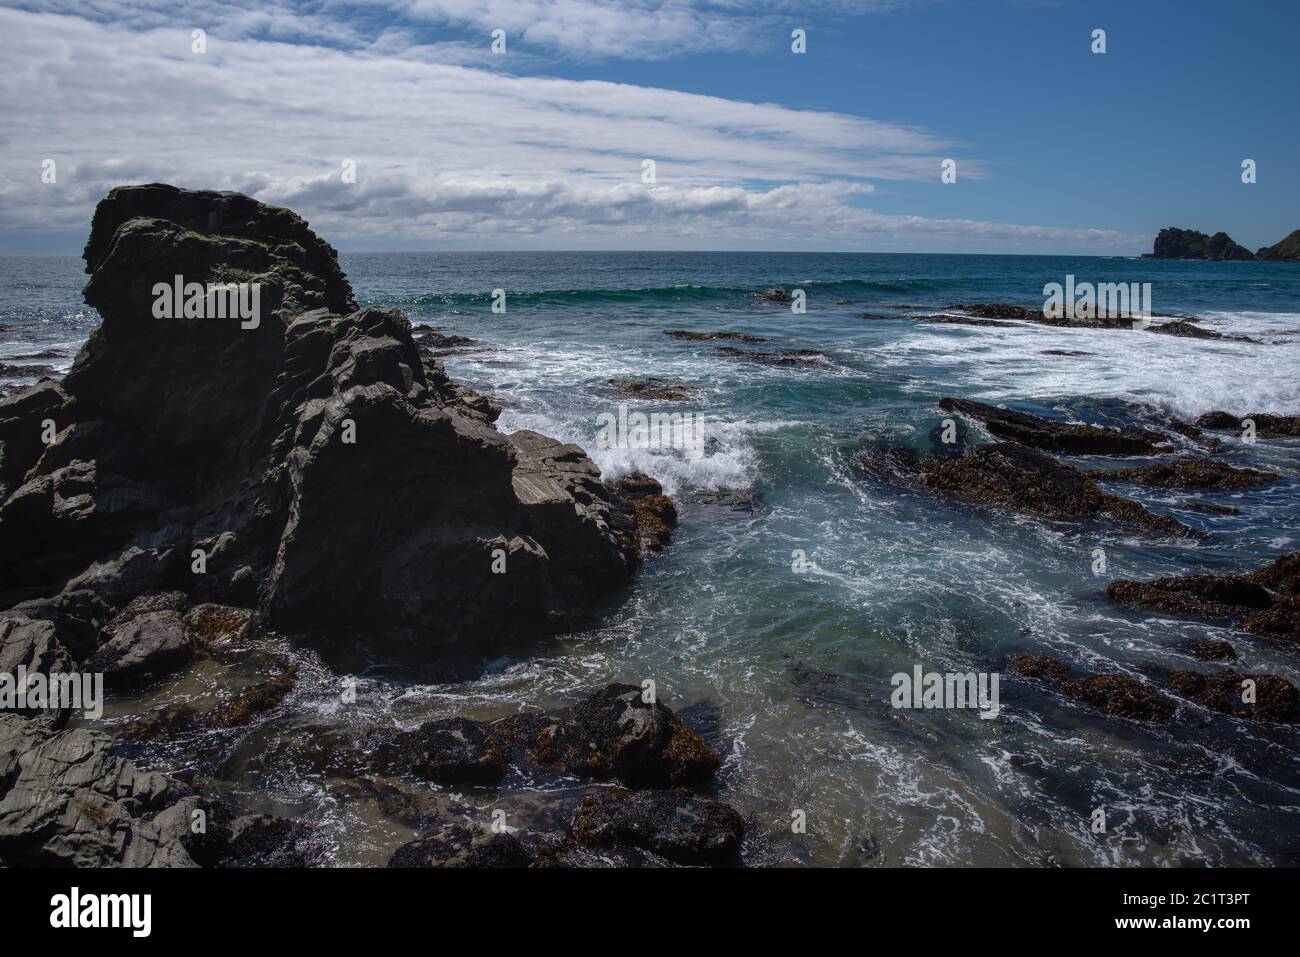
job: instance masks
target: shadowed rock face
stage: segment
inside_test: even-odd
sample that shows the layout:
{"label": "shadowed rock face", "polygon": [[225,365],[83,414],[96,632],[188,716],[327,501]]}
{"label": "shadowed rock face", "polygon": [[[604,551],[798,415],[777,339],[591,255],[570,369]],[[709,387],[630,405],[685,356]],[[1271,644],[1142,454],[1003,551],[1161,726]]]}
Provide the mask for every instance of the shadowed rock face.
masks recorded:
{"label": "shadowed rock face", "polygon": [[[113,190],[97,209],[86,250],[88,302],[104,316],[61,387],[49,382],[0,401],[0,582],[0,607],[76,591],[84,606],[106,617],[142,591],[183,590],[191,599],[257,607],[278,629],[317,636],[387,636],[428,661],[455,649],[475,654],[490,636],[552,631],[582,615],[596,598],[626,584],[641,558],[640,524],[613,499],[583,450],[533,433],[502,434],[492,425],[498,408],[454,382],[413,338],[409,321],[392,309],[357,309],[334,252],[298,216],[239,195],[153,185]],[[159,318],[154,287],[180,276],[186,284],[257,283],[261,307],[254,323],[232,318]],[[60,437],[48,448],[38,437],[43,418],[54,418]],[[188,562],[200,548],[206,566],[196,572]]]}
{"label": "shadowed rock face", "polygon": [[1139,455],[1155,452],[1158,445],[1167,441],[1164,436],[1151,432],[1133,432],[1088,425],[1059,422],[1027,413],[1006,409],[975,401],[944,397],[939,403],[941,410],[957,412],[981,421],[992,435],[1007,441],[1013,441],[1046,451],[1070,454]]}

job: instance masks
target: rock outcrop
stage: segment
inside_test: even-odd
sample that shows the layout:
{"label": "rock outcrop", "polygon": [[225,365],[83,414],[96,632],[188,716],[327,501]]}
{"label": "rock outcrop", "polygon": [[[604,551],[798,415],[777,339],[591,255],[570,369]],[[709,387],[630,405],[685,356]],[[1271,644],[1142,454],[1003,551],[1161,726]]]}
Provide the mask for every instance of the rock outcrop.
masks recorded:
{"label": "rock outcrop", "polygon": [[1169,439],[1156,432],[1123,431],[1107,427],[1056,421],[1044,417],[970,400],[947,397],[939,401],[939,407],[945,411],[955,412],[980,421],[991,434],[1000,439],[1017,442],[1044,451],[1068,454],[1121,455],[1150,455]]}
{"label": "rock outcrop", "polygon": [[1152,513],[1136,501],[1104,493],[1082,471],[1043,453],[1009,441],[979,447],[960,456],[943,459],[936,456],[919,463],[900,449],[885,455],[875,467],[895,476],[906,476],[910,470],[917,474],[919,483],[934,492],[982,506],[1022,512],[1049,518],[1105,518],[1150,532],[1183,536],[1191,534],[1191,530],[1174,519]]}
{"label": "rock outcrop", "polygon": [[1257,259],[1269,261],[1292,262],[1300,262],[1300,229],[1294,231],[1273,246],[1261,247],[1255,254]]}
{"label": "rock outcrop", "polygon": [[1245,422],[1253,422],[1257,436],[1265,437],[1274,436],[1300,437],[1300,416],[1292,416],[1263,413],[1251,413],[1238,416],[1222,410],[1217,410],[1200,415],[1195,424],[1205,429],[1243,432],[1246,427]]}
{"label": "rock outcrop", "polygon": [[1092,470],[1087,473],[1089,478],[1095,480],[1119,480],[1165,488],[1223,491],[1251,488],[1281,479],[1281,475],[1271,471],[1235,467],[1214,459],[1196,458],[1157,463],[1132,468]]}
{"label": "rock outcrop", "polygon": [[1143,258],[1164,259],[1228,260],[1254,260],[1255,255],[1235,242],[1224,232],[1218,232],[1212,236],[1193,230],[1169,227],[1160,230],[1154,242],[1153,252]]}
{"label": "rock outcrop", "polygon": [[1151,686],[1129,676],[1117,674],[1091,675],[1075,678],[1071,677],[1069,665],[1047,656],[1021,655],[1012,660],[1012,670],[1023,676],[1041,681],[1067,697],[1111,715],[1137,720],[1159,723],[1169,722],[1177,708],[1172,700]]}
{"label": "rock outcrop", "polygon": [[1235,575],[1190,575],[1142,581],[1119,579],[1111,582],[1107,588],[1107,596],[1118,604],[1170,613],[1237,620],[1249,633],[1300,643],[1300,552],[1294,552],[1256,571]]}
{"label": "rock outcrop", "polygon": [[[643,554],[639,522],[619,504],[582,450],[533,433],[501,434],[493,423],[500,408],[451,381],[399,312],[358,308],[333,250],[297,216],[239,195],[153,185],[115,189],[98,206],[86,248],[87,300],[103,317],[62,384],[48,382],[0,401],[0,608],[24,601],[55,602],[93,634],[140,592],[177,589],[193,599],[256,609],[273,627],[314,640],[380,638],[426,661],[480,656],[486,642],[565,628],[600,597],[626,584]],[[257,316],[167,318],[158,305],[178,280],[202,290],[231,283],[259,289]],[[162,661],[163,634],[180,634],[170,618],[105,650],[125,673],[137,669],[128,647]],[[57,439],[47,446],[40,440],[44,419],[56,421]],[[211,293],[194,311],[214,311]]]}

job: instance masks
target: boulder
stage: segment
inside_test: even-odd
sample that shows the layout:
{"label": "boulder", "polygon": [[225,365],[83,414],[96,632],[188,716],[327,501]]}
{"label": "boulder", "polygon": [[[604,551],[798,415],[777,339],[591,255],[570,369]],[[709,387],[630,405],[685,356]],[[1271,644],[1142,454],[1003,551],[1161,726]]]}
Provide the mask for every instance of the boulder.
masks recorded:
{"label": "boulder", "polygon": [[171,674],[187,665],[194,656],[193,644],[187,635],[181,615],[173,611],[157,611],[139,615],[115,627],[109,641],[100,647],[85,665],[90,672],[104,672],[106,684],[112,688],[137,687]]}

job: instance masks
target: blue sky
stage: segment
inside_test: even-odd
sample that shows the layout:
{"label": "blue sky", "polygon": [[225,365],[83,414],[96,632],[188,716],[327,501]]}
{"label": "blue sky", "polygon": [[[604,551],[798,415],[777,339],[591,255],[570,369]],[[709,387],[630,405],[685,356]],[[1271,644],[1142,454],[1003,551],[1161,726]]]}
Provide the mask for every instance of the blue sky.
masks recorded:
{"label": "blue sky", "polygon": [[[1161,225],[1224,231],[1254,250],[1300,227],[1294,68],[1300,4],[1292,2],[1039,2],[1003,0],[775,0],[368,0],[362,3],[191,0],[0,2],[0,93],[9,115],[0,132],[0,253],[79,251],[95,201],[115,184],[156,180],[242,191],[298,211],[341,249],[531,248],[798,249],[1132,254],[1145,251]],[[1258,183],[1241,184],[1242,158],[1257,160]],[[940,183],[940,161],[957,160],[957,183]],[[807,54],[789,51],[794,28],[807,30]],[[1089,50],[1094,28],[1106,30],[1106,54]],[[505,30],[506,53],[490,51],[492,29]],[[655,183],[641,181],[643,159],[656,160]],[[45,160],[55,161],[55,183],[40,181]],[[205,30],[206,48],[193,50],[192,30]]]}

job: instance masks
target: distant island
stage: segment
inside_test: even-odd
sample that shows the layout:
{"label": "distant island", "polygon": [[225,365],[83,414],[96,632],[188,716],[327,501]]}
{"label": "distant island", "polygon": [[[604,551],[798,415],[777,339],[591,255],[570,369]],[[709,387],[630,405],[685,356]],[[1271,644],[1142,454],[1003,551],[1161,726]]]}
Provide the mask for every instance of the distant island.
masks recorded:
{"label": "distant island", "polygon": [[1253,260],[1300,262],[1300,230],[1294,231],[1275,245],[1261,248],[1253,254],[1222,231],[1211,236],[1198,231],[1169,227],[1161,230],[1155,239],[1153,252],[1142,257],[1154,259],[1184,259],[1217,261],[1234,260],[1246,261]]}

